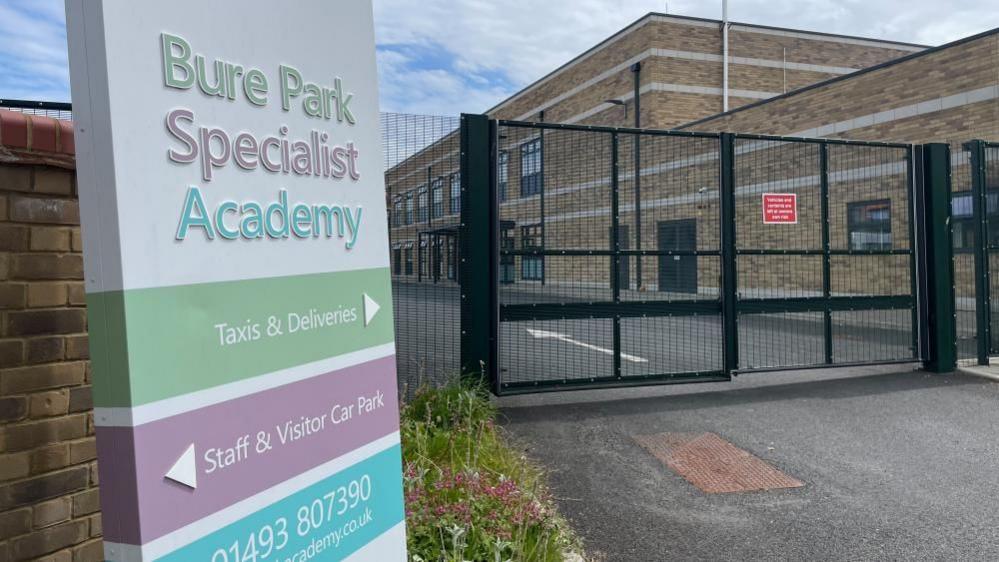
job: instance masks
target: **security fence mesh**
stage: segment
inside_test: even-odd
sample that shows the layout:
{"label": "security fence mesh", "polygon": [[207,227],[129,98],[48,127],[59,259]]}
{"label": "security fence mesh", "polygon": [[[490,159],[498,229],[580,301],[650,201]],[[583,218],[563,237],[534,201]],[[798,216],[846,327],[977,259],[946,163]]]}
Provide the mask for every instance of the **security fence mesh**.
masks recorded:
{"label": "security fence mesh", "polygon": [[459,282],[460,171],[458,118],[382,113],[381,128],[386,170],[385,176],[398,368],[401,396],[409,396],[422,385],[438,385],[457,375],[459,368],[461,323]]}
{"label": "security fence mesh", "polygon": [[[535,389],[720,379],[732,371],[909,361],[919,358],[913,187],[913,146],[740,135],[696,134],[499,121],[495,143],[494,174],[498,212],[498,374],[500,392],[523,392]],[[725,290],[732,290],[733,312],[725,313]]]}
{"label": "security fence mesh", "polygon": [[0,99],[0,111],[5,110],[17,112],[29,115],[35,115],[49,117],[62,120],[72,120],[72,107],[70,103],[20,100]]}

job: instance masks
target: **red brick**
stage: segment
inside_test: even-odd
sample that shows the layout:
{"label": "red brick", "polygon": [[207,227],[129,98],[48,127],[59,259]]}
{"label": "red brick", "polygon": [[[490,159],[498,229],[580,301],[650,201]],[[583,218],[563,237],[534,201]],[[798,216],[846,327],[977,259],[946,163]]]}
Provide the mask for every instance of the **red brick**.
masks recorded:
{"label": "red brick", "polygon": [[57,310],[37,310],[12,312],[8,314],[7,325],[7,336],[19,336],[49,334],[61,334],[80,333],[86,331],[86,314],[84,309],[61,309]]}
{"label": "red brick", "polygon": [[4,280],[8,278],[10,271],[10,254],[4,252],[0,252],[0,280]]}
{"label": "red brick", "polygon": [[7,111],[2,111],[0,114],[0,145],[15,148],[28,148],[28,123],[27,116],[19,112]]}
{"label": "red brick", "polygon": [[34,184],[34,191],[38,193],[54,194],[59,195],[71,195],[72,191],[73,173],[67,170],[49,167],[38,167],[35,169]]}
{"label": "red brick", "polygon": [[75,155],[75,143],[74,126],[73,122],[62,120],[58,120],[58,122],[60,133],[60,152],[64,154]]}
{"label": "red brick", "polygon": [[43,116],[28,116],[31,135],[29,148],[33,151],[53,152],[57,152],[58,148],[57,129],[57,124],[55,119]]}
{"label": "red brick", "polygon": [[35,422],[22,423],[15,425],[8,425],[4,429],[7,451],[14,452],[26,450],[40,446],[84,437],[87,433],[87,417],[84,413],[76,415]]}
{"label": "red brick", "polygon": [[79,225],[79,206],[76,200],[17,196],[12,196],[9,204],[10,208],[10,219],[15,221],[37,223],[75,225]]}
{"label": "red brick", "polygon": [[13,395],[68,386],[74,386],[83,383],[86,366],[84,362],[74,362],[70,363],[59,363],[31,366],[5,370],[0,375],[0,395]]}
{"label": "red brick", "polygon": [[10,542],[11,557],[15,560],[22,560],[34,558],[80,543],[88,537],[88,529],[86,520],[71,521],[37,531],[25,536],[15,539]]}

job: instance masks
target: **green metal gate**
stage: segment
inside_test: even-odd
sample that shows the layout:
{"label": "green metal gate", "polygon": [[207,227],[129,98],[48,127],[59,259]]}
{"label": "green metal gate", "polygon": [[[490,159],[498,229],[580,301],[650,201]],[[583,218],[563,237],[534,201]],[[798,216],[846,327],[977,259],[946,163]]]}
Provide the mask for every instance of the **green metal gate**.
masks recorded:
{"label": "green metal gate", "polygon": [[[993,275],[993,271],[999,268],[999,144],[975,140],[964,145],[967,166],[960,162],[959,175],[970,180],[970,190],[954,192],[952,200],[952,221],[954,225],[954,247],[956,306],[959,328],[957,345],[960,356],[967,358],[974,357],[979,364],[988,364],[991,356],[999,354],[999,299],[993,299],[992,294],[999,292],[999,274]],[[974,345],[962,345],[972,341]]]}
{"label": "green metal gate", "polygon": [[[463,248],[463,266],[480,276],[489,289],[463,285],[464,327],[473,316],[484,323],[465,339],[480,352],[463,354],[466,371],[485,366],[497,394],[563,389],[727,380],[742,372],[808,367],[914,362],[927,356],[921,349],[918,299],[914,146],[899,144],[629,129],[488,120],[481,116],[466,116],[462,139],[463,221],[467,241],[479,231],[489,246]],[[482,153],[489,157],[485,168],[471,165]]]}

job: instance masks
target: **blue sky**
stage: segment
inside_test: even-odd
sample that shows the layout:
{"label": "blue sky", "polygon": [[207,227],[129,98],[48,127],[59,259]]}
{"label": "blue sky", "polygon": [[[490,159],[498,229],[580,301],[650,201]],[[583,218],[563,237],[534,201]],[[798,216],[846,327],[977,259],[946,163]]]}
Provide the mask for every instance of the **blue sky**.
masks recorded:
{"label": "blue sky", "polygon": [[[395,112],[454,115],[463,111],[478,112],[486,109],[648,12],[668,10],[671,14],[720,18],[720,0],[545,0],[374,0],[382,110]],[[937,45],[999,26],[999,8],[993,0],[813,0],[730,0],[730,18],[737,21]],[[63,0],[0,0],[0,98],[70,101]]]}

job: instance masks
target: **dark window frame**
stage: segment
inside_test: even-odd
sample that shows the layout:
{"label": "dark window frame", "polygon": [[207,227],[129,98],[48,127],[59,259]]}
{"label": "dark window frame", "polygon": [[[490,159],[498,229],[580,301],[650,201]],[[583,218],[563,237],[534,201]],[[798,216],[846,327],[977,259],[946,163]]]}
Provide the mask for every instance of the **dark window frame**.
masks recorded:
{"label": "dark window frame", "polygon": [[444,216],[444,199],[443,197],[444,177],[438,177],[431,182],[430,187],[430,210],[431,218],[434,219],[440,218]]}
{"label": "dark window frame", "polygon": [[461,210],[461,176],[460,172],[451,173],[449,180],[449,210],[451,215],[460,214]]}
{"label": "dark window frame", "polygon": [[500,150],[498,154],[497,167],[497,186],[499,201],[503,202],[507,200],[507,195],[509,184],[509,151],[505,150]]}
{"label": "dark window frame", "polygon": [[419,223],[424,223],[429,221],[429,191],[428,186],[424,184],[417,188],[416,193],[416,221]]}
{"label": "dark window frame", "polygon": [[[521,258],[521,280],[540,281],[544,279],[545,260],[543,255],[523,255]],[[542,243],[542,226],[539,222],[538,224],[524,225],[520,227],[521,241],[521,248],[524,250],[543,250]]]}
{"label": "dark window frame", "polygon": [[[885,251],[893,249],[892,220],[892,202],[890,198],[859,201],[847,203],[847,241],[849,250],[867,250]],[[877,206],[884,206],[887,210],[887,218],[876,220],[864,219],[855,217],[855,211]],[[855,244],[853,233],[887,234],[887,241],[880,241],[875,248],[873,243]],[[885,225],[888,230],[873,228],[877,225]]]}
{"label": "dark window frame", "polygon": [[413,224],[414,212],[414,195],[413,191],[408,191],[405,196],[405,201],[404,224],[409,225]]}
{"label": "dark window frame", "polygon": [[538,137],[520,145],[520,155],[521,159],[520,174],[520,198],[528,197],[540,194],[542,187],[543,180],[542,175],[542,139]]}

